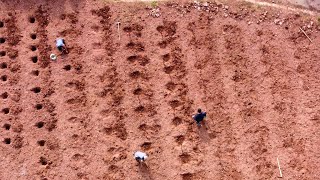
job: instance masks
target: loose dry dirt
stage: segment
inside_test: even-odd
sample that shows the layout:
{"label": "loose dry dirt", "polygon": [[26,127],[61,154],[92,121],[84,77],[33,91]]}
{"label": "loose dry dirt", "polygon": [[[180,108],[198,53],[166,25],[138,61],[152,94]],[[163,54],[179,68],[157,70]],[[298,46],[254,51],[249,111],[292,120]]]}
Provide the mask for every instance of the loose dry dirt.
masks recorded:
{"label": "loose dry dirt", "polygon": [[[159,11],[152,11],[152,3],[108,3],[101,1],[63,0],[49,1],[39,0],[29,1],[1,1],[0,6],[0,77],[0,108],[1,136],[0,151],[0,179],[67,179],[154,179],[158,180],[171,179],[278,179],[277,156],[280,161],[284,179],[319,179],[320,175],[320,105],[319,23],[316,17],[292,11],[287,11],[240,2],[211,3],[176,3],[164,2],[159,5]],[[204,126],[198,129],[190,116],[200,107],[208,112],[208,116]],[[70,54],[61,56],[54,46],[56,37],[65,37]],[[146,164],[138,166],[132,155],[135,150],[141,150],[150,154]],[[58,60],[54,62],[48,58],[51,53],[58,53]],[[313,43],[300,31],[299,27],[303,28]],[[118,31],[116,21],[122,22]]]}

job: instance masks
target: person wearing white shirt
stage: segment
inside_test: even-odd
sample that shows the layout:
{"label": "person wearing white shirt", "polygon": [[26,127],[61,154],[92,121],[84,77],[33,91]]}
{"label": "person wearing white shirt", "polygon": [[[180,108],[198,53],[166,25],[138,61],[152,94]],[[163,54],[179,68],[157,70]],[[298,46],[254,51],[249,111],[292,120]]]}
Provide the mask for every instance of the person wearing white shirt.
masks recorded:
{"label": "person wearing white shirt", "polygon": [[65,42],[63,38],[59,38],[57,39],[56,40],[56,46],[60,52],[61,51],[63,53],[68,53]]}
{"label": "person wearing white shirt", "polygon": [[134,157],[136,161],[140,163],[145,161],[148,157],[147,154],[139,151],[137,151],[134,153]]}

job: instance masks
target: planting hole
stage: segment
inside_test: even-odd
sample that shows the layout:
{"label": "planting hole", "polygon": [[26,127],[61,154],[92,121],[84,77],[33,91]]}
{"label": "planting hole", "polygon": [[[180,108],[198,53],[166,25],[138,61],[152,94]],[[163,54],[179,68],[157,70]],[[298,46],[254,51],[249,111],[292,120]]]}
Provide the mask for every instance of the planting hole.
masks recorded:
{"label": "planting hole", "polygon": [[48,163],[46,158],[42,157],[40,157],[40,161],[39,162],[43,165],[47,165]]}
{"label": "planting hole", "polygon": [[31,91],[33,91],[34,93],[38,93],[42,90],[41,89],[40,87],[34,87],[36,88],[32,88]]}
{"label": "planting hole", "polygon": [[166,54],[162,56],[162,58],[165,62],[166,61],[170,60],[170,54]]}
{"label": "planting hole", "polygon": [[2,64],[1,62],[0,68],[3,69],[7,68],[7,65],[4,61]]}
{"label": "planting hole", "polygon": [[36,56],[34,56],[31,58],[33,63],[37,63],[38,61],[38,57]]}
{"label": "planting hole", "polygon": [[10,130],[11,126],[12,125],[5,123],[7,124],[4,124],[3,128],[6,130]]}
{"label": "planting hole", "polygon": [[5,75],[1,76],[2,81],[7,81],[7,77],[8,76]]}
{"label": "planting hole", "polygon": [[10,109],[9,108],[6,108],[2,109],[2,111],[4,114],[8,114],[10,111]]}
{"label": "planting hole", "polygon": [[172,123],[176,126],[180,125],[181,123],[182,125],[182,119],[179,117],[174,117],[172,121]]}
{"label": "planting hole", "polygon": [[127,57],[127,60],[131,62],[135,62],[133,61],[137,60],[138,56],[134,55]]}
{"label": "planting hole", "polygon": [[39,75],[39,71],[37,70],[35,70],[30,73],[36,76],[37,76]]}
{"label": "planting hole", "polygon": [[6,52],[4,51],[0,51],[0,57],[7,55],[6,54]]}
{"label": "planting hole", "polygon": [[4,24],[1,20],[0,23],[0,28],[4,27]]}
{"label": "planting hole", "polygon": [[42,128],[44,126],[44,122],[40,121],[41,122],[37,122],[36,125],[38,128]]}
{"label": "planting hole", "polygon": [[37,142],[39,146],[44,146],[45,144],[45,140],[40,140]]}
{"label": "planting hole", "polygon": [[143,112],[145,109],[145,107],[141,105],[137,107],[134,109],[136,112]]}
{"label": "planting hole", "polygon": [[134,95],[138,95],[142,94],[142,91],[144,91],[140,88],[138,88],[134,90],[133,93]]}
{"label": "planting hole", "polygon": [[42,104],[38,104],[34,107],[38,110],[41,110],[43,108]]}
{"label": "planting hole", "polygon": [[33,51],[36,51],[37,49],[37,47],[36,46],[32,46],[29,48]]}
{"label": "planting hole", "polygon": [[7,99],[8,97],[8,93],[7,92],[3,92],[5,93],[1,94],[1,98],[3,99]]}
{"label": "planting hole", "polygon": [[5,138],[4,141],[5,144],[10,144],[11,143],[11,139],[9,138]]}
{"label": "planting hole", "polygon": [[66,67],[65,65],[63,69],[67,71],[71,70],[71,65],[66,65]]}
{"label": "planting hole", "polygon": [[37,37],[37,35],[36,34],[32,34],[30,35],[31,39],[36,39]]}
{"label": "planting hole", "polygon": [[29,22],[31,23],[35,23],[35,18],[33,17],[29,17]]}
{"label": "planting hole", "polygon": [[4,38],[0,38],[0,43],[4,43],[5,41],[5,39]]}

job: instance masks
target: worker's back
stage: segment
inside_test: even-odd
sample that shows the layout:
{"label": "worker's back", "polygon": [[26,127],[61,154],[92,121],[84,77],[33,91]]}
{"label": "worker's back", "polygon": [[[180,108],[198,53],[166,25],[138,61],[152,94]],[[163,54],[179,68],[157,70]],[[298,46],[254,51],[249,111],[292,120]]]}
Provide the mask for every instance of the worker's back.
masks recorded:
{"label": "worker's back", "polygon": [[59,37],[56,41],[56,47],[59,47],[64,46],[64,39],[60,38]]}

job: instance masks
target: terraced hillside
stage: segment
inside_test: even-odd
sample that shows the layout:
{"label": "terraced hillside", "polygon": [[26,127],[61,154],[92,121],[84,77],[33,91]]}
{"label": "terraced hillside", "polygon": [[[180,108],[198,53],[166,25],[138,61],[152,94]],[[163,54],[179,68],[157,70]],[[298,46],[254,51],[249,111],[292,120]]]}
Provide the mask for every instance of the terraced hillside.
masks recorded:
{"label": "terraced hillside", "polygon": [[[284,179],[317,179],[320,175],[320,130],[320,64],[319,59],[320,25],[317,16],[241,2],[171,2],[121,3],[89,0],[23,1],[0,1],[0,128],[0,170],[0,179],[125,179],[129,180],[144,179],[178,179],[187,180],[210,179],[277,179],[279,175],[277,159],[279,159]],[[204,126],[198,128],[191,117],[199,107],[209,113]],[[147,151],[149,158],[144,165],[138,165],[132,156],[135,150]],[[55,40],[63,36],[69,49],[69,54],[61,55],[55,47]],[[52,53],[58,54],[58,60],[52,61],[48,56]]]}

